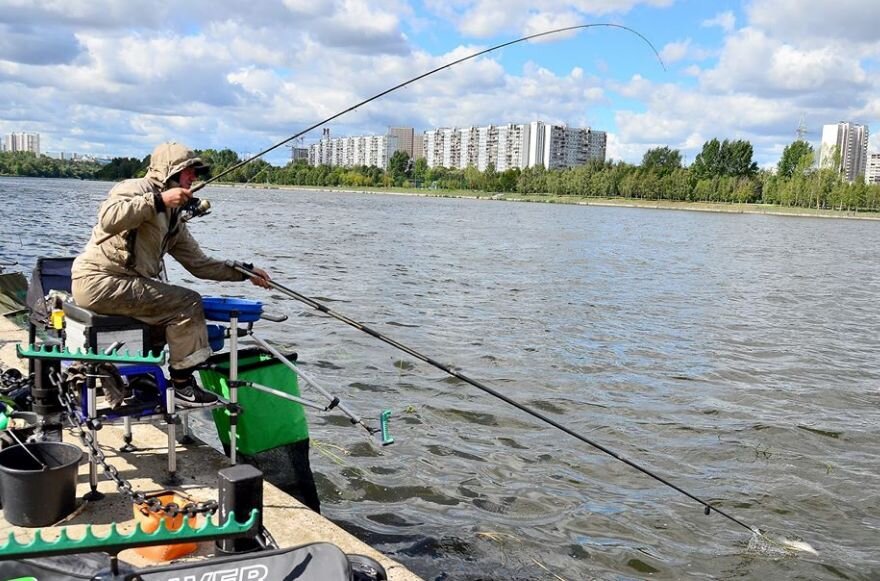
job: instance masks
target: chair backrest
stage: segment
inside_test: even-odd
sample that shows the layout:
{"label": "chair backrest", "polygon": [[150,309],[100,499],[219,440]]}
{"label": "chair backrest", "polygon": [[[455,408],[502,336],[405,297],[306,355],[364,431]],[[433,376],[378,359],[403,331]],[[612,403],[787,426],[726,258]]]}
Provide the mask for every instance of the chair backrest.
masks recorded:
{"label": "chair backrest", "polygon": [[47,303],[46,297],[51,290],[70,293],[72,284],[71,275],[72,264],[76,257],[66,257],[56,258],[42,257],[37,260],[32,276],[27,296],[27,305],[31,311],[30,322],[35,325],[48,325],[49,316],[53,306]]}

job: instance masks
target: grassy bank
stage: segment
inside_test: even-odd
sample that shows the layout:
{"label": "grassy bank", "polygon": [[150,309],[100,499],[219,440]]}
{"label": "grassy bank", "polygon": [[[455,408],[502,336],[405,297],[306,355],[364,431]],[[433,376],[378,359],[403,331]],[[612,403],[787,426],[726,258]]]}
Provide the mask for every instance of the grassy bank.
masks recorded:
{"label": "grassy bank", "polygon": [[520,202],[627,207],[671,210],[750,214],[760,214],[805,217],[880,220],[880,212],[858,212],[761,204],[710,202],[687,202],[625,198],[610,198],[504,193],[493,193],[469,190],[416,190],[392,187],[386,188],[345,188],[251,184],[230,184],[222,184],[229,187],[244,187],[260,189],[281,189],[323,191],[346,193],[364,193],[421,196],[426,197],[460,198]]}

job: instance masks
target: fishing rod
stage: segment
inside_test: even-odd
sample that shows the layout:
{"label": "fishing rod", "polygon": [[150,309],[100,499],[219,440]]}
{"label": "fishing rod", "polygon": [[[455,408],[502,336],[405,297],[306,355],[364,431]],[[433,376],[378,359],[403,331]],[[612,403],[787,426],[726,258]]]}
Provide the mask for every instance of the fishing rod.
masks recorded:
{"label": "fishing rod", "polygon": [[371,102],[436,73],[464,62],[512,45],[547,36],[578,30],[601,27],[619,29],[632,33],[644,41],[654,53],[664,71],[666,67],[656,47],[643,35],[637,31],[624,25],[609,23],[594,23],[559,28],[529,35],[499,44],[447,63],[398,84],[328,117],[228,168],[205,181],[194,185],[190,191],[194,193],[213,182],[276,149],[302,136],[307,133]]}
{"label": "fishing rod", "polygon": [[[325,305],[272,280],[264,279],[271,288],[353,327],[371,336],[483,391],[548,424],[620,461],[688,497],[704,506],[704,514],[708,515],[713,511],[748,530],[753,534],[762,535],[760,528],[751,526],[660,476],[614,451],[580,434],[547,416],[505,395],[477,380],[473,379],[426,355],[393,339],[388,337],[369,327],[329,308]],[[226,265],[251,278],[263,278],[248,265],[235,261],[227,261]]]}
{"label": "fishing rod", "polygon": [[[591,24],[577,25],[554,29],[525,36],[493,46],[447,63],[400,83],[332,115],[269,147],[233,165],[207,180],[195,183],[190,189],[192,195],[212,183],[238,169],[319,127],[332,121],[373,101],[441,71],[478,57],[512,45],[547,36],[585,29],[602,27],[624,30],[637,36],[647,44],[656,56],[664,72],[666,67],[658,51],[651,41],[634,29],[623,25],[611,23],[595,23]],[[196,217],[207,215],[212,208],[209,200],[192,197],[182,208],[181,221],[186,222]],[[95,242],[100,246],[115,234],[107,234]]]}

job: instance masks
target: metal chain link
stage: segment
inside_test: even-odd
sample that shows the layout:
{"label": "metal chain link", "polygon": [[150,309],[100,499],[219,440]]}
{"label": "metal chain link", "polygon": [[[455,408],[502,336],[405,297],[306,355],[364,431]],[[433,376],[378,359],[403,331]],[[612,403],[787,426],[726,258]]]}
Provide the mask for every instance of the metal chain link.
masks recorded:
{"label": "metal chain link", "polygon": [[154,513],[163,512],[167,515],[173,517],[179,514],[183,514],[189,517],[194,517],[199,514],[213,515],[219,508],[219,504],[215,499],[196,503],[190,502],[181,507],[177,503],[171,502],[165,505],[157,497],[147,498],[146,494],[140,491],[134,490],[132,484],[120,475],[118,469],[110,464],[90,430],[100,430],[100,421],[88,418],[82,419],[76,409],[75,389],[66,389],[73,384],[64,380],[54,369],[49,372],[49,378],[54,387],[58,388],[59,400],[66,410],[66,414],[75,433],[94,459],[101,465],[104,475],[115,483],[118,491],[129,498],[134,505],[145,505],[149,511]]}
{"label": "metal chain link", "polygon": [[24,387],[33,387],[33,375],[25,375],[15,368],[11,368],[4,370],[0,366],[0,392],[4,393],[8,393]]}

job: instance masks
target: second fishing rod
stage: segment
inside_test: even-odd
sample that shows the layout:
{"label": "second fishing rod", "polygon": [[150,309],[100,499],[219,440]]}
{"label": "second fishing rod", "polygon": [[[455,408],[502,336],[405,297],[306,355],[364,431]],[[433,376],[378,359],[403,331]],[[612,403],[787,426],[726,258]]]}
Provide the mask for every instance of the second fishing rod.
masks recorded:
{"label": "second fishing rod", "polygon": [[[709,515],[713,511],[755,534],[761,535],[760,529],[750,525],[698,497],[661,476],[599,443],[586,437],[536,410],[509,397],[493,388],[454,369],[359,322],[329,308],[322,303],[306,296],[272,280],[268,280],[269,286],[287,296],[305,304],[310,307],[349,325],[391,346],[503,401],[508,404],[620,461],[703,505],[705,514]],[[246,264],[235,261],[227,261],[227,265],[250,278],[256,278],[260,276]]]}

